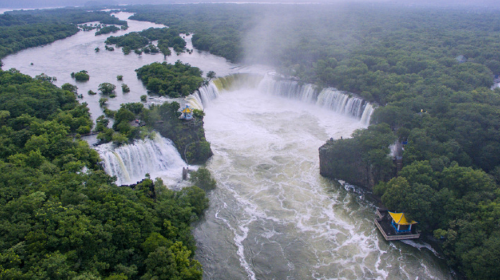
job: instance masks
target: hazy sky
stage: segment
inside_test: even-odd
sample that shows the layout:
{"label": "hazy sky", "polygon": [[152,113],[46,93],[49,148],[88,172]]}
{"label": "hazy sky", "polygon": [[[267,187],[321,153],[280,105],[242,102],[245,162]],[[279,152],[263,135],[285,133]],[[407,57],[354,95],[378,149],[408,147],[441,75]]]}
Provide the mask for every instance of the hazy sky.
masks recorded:
{"label": "hazy sky", "polygon": [[455,5],[459,4],[466,5],[492,5],[500,7],[500,0],[0,0],[0,8],[17,8],[21,7],[26,8],[66,6],[81,6],[88,2],[93,2],[115,4],[141,4],[182,3],[216,2],[257,2],[300,3],[308,2],[319,3],[360,2],[382,2],[400,4],[418,4],[416,5],[426,4]]}

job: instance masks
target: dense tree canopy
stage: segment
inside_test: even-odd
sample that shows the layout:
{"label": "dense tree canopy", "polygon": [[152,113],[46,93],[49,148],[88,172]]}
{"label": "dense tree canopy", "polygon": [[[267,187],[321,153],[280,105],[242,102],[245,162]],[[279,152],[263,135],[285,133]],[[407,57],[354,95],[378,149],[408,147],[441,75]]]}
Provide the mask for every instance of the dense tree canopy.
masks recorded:
{"label": "dense tree canopy", "polygon": [[136,70],[138,78],[140,79],[150,92],[162,95],[167,95],[171,97],[175,97],[186,96],[192,93],[200,87],[203,83],[202,72],[199,68],[190,66],[189,64],[184,64],[178,60],[175,64],[169,64],[165,62],[161,63],[153,63],[149,65],[146,65]]}

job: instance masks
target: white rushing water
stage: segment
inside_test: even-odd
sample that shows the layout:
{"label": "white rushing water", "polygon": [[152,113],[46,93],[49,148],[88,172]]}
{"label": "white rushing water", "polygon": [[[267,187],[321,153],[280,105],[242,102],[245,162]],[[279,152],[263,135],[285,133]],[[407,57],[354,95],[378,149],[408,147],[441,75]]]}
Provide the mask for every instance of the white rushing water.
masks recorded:
{"label": "white rushing water", "polygon": [[356,129],[367,127],[360,119],[348,114],[333,112],[330,106],[318,106],[317,102],[291,91],[288,99],[258,88],[242,88],[218,92],[217,97],[206,104],[205,130],[215,154],[207,166],[218,181],[217,189],[210,193],[210,206],[205,219],[193,230],[198,244],[197,257],[204,266],[204,279],[451,279],[450,274],[443,262],[438,262],[431,251],[416,249],[399,242],[389,243],[382,238],[373,224],[374,206],[363,198],[362,191],[345,188],[319,175],[318,148],[329,138],[348,137]]}
{"label": "white rushing water", "polygon": [[[406,242],[386,242],[373,225],[374,207],[372,203],[364,199],[362,190],[323,178],[319,174],[318,148],[329,138],[349,137],[354,130],[366,128],[374,107],[357,97],[331,88],[316,90],[310,85],[300,85],[294,81],[278,81],[265,76],[269,69],[258,67],[237,67],[224,59],[205,52],[196,51],[191,54],[174,52],[167,62],[179,60],[202,69],[205,73],[213,69],[221,77],[236,73],[256,73],[260,76],[216,86],[216,80],[187,99],[195,108],[206,109],[205,127],[207,140],[211,142],[215,156],[206,164],[217,180],[217,188],[209,193],[210,205],[203,219],[193,229],[198,248],[195,256],[203,265],[205,279],[452,279],[451,274],[444,261],[435,256],[428,245],[419,241]],[[119,87],[123,82],[130,86],[132,92],[125,94],[118,92],[117,97],[109,100],[109,108],[116,110],[122,103],[138,102],[146,90],[136,76],[135,69],[147,64],[165,61],[161,55],[124,55],[118,47],[115,52],[93,51],[97,47],[103,48],[106,35],[94,36],[94,32],[80,32],[75,35],[48,45],[22,51],[3,59],[4,69],[17,68],[23,73],[33,76],[43,73],[58,78],[57,85],[76,82],[69,76],[72,71],[88,70],[91,81],[76,84],[89,106],[93,120],[103,113],[98,102],[100,95],[91,96],[86,94],[88,90],[96,91],[99,83],[110,82]],[[169,187],[178,183],[184,163],[170,141],[158,135],[154,140],[148,139],[117,148],[108,143],[97,148],[104,162],[107,173],[118,178],[118,184],[130,184],[141,180],[147,172],[153,177],[162,177]],[[115,36],[152,27],[164,27],[153,23],[128,20],[130,29],[117,32]],[[119,19],[125,19],[132,14],[117,13]],[[187,47],[192,49],[191,36],[186,36]],[[124,82],[116,81],[116,75],[124,75]]]}
{"label": "white rushing water", "polygon": [[171,140],[160,136],[157,133],[154,139],[137,140],[134,144],[126,145],[117,148],[111,143],[100,145],[96,147],[103,161],[106,173],[112,176],[117,176],[117,185],[135,183],[143,179],[146,173],[150,174],[152,178],[160,177],[167,178],[167,184],[169,178],[176,178],[180,177],[182,170],[186,165]]}

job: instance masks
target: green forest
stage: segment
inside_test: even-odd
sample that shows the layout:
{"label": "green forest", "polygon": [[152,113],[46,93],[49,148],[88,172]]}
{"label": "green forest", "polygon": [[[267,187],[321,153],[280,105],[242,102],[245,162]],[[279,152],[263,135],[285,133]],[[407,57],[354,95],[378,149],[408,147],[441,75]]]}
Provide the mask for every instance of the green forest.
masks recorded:
{"label": "green forest", "polygon": [[107,12],[89,12],[85,9],[71,8],[61,8],[63,9],[43,10],[15,11],[5,13],[0,15],[0,59],[8,55],[24,49],[44,45],[68,37],[75,34],[79,31],[78,24],[94,21],[98,21],[104,24],[116,24],[126,26],[126,21],[122,21],[111,15]]}
{"label": "green forest", "polygon": [[[206,50],[235,62],[272,64],[283,74],[321,88],[330,86],[353,93],[378,105],[368,129],[355,132],[350,139],[328,141],[320,150],[322,175],[372,188],[390,210],[404,212],[420,222],[420,229],[438,238],[449,264],[471,279],[499,279],[500,270],[496,264],[500,258],[499,219],[498,215],[500,171],[500,90],[490,90],[495,76],[500,74],[500,18],[497,11],[478,8],[435,8],[380,5],[370,6],[353,4],[339,5],[288,5],[226,5],[211,5],[146,7],[130,7],[135,12],[134,19],[152,21],[193,33],[193,44],[197,49]],[[388,147],[396,141],[407,142],[403,155],[403,168],[396,177],[395,166]]]}
{"label": "green forest", "polygon": [[[75,133],[87,132],[92,124],[86,103],[79,104],[73,92],[55,87],[44,75],[33,79],[14,70],[0,71],[0,231],[2,238],[0,244],[0,279],[202,279],[201,265],[193,257],[195,246],[190,224],[200,218],[209,204],[203,190],[195,186],[172,192],[159,180],[153,181],[147,178],[133,187],[118,187],[113,183],[116,179],[106,174],[99,163],[99,154],[84,141],[74,137]],[[203,170],[194,182],[208,190],[215,182]],[[131,110],[140,106],[127,105]],[[121,112],[117,112],[116,120],[120,118]]]}

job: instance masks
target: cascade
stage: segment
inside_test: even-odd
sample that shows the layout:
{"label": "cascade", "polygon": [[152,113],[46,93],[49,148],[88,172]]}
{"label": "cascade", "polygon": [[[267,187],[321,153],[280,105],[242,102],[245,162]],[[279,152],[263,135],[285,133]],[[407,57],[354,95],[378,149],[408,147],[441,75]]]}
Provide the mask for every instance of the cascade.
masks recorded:
{"label": "cascade", "polygon": [[180,176],[182,168],[187,165],[182,159],[177,150],[170,139],[162,137],[157,133],[154,139],[148,139],[135,141],[135,143],[115,148],[113,144],[109,143],[97,146],[96,149],[103,160],[104,166],[106,173],[112,176],[116,176],[118,185],[134,183],[143,179],[146,173],[150,173],[154,178],[154,174],[173,172]]}
{"label": "cascade", "polygon": [[334,88],[326,88],[319,91],[312,84],[300,84],[296,81],[283,79],[277,80],[272,77],[246,74],[235,74],[219,78],[214,80],[207,85],[202,87],[196,92],[186,98],[186,102],[193,108],[202,110],[207,107],[211,100],[216,99],[219,95],[221,91],[230,91],[242,88],[255,88],[262,92],[317,105],[344,115],[350,116],[359,119],[363,124],[368,125],[374,109],[373,105],[363,99],[348,93],[340,91]]}

